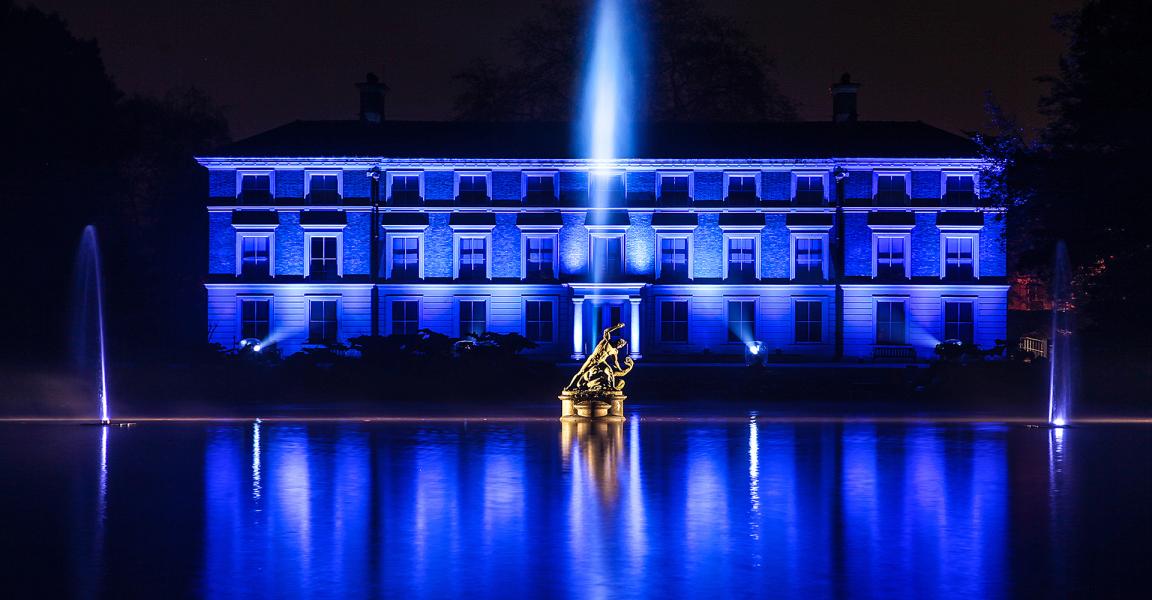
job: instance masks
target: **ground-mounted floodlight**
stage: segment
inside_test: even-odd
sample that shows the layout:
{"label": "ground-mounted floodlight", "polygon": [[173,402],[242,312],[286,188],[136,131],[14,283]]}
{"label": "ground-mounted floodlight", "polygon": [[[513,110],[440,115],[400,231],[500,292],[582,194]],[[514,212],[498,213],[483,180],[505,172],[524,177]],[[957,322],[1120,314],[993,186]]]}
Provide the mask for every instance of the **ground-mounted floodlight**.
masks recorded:
{"label": "ground-mounted floodlight", "polygon": [[255,353],[259,353],[264,348],[261,340],[254,338],[245,338],[238,343],[241,350],[247,349]]}
{"label": "ground-mounted floodlight", "polygon": [[763,342],[757,340],[753,340],[745,343],[745,361],[747,366],[764,365],[764,357],[765,351]]}

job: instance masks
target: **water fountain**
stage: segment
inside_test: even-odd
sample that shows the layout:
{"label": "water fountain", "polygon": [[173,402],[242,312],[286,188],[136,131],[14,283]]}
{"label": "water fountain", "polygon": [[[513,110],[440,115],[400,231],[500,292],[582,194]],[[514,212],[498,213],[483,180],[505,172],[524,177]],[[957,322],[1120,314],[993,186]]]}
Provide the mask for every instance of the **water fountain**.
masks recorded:
{"label": "water fountain", "polygon": [[100,424],[110,424],[110,416],[107,387],[102,271],[95,227],[90,225],[84,229],[77,254],[74,277],[72,338],[73,358],[79,372],[87,376],[95,370],[98,375],[98,391]]}
{"label": "water fountain", "polygon": [[1070,415],[1070,406],[1073,394],[1073,366],[1074,362],[1073,327],[1074,307],[1070,282],[1070,265],[1065,243],[1061,241],[1057,244],[1050,292],[1052,301],[1051,329],[1049,343],[1049,363],[1050,368],[1048,421],[1051,426],[1062,427],[1067,423]]}

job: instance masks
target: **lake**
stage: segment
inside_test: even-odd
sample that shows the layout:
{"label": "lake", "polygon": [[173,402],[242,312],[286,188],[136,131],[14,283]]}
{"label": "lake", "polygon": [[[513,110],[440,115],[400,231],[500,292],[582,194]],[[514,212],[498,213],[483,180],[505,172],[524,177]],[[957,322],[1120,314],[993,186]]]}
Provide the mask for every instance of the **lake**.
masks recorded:
{"label": "lake", "polygon": [[690,421],[631,418],[623,424],[562,424],[557,421],[299,422],[144,423],[130,428],[43,424],[0,424],[1,507],[7,517],[0,540],[6,597],[526,597],[572,598],[771,597],[881,597],[1142,596],[1152,557],[1152,427],[1145,425],[1090,425],[1059,430],[996,423],[788,422],[748,416]]}

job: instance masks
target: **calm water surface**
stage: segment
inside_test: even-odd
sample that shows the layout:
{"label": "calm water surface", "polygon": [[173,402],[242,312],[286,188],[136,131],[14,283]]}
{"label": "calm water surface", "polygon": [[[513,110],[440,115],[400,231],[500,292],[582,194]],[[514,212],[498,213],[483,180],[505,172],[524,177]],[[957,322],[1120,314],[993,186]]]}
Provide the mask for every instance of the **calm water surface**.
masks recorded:
{"label": "calm water surface", "polygon": [[759,424],[753,418],[687,424],[632,419],[620,425],[563,425],[558,422],[493,423],[145,425],[130,429],[35,425],[0,425],[1,506],[7,518],[0,540],[6,597],[552,597],[556,598],[691,597],[946,597],[1141,596],[1152,558],[1152,427],[1098,426],[1055,431],[1003,425]]}

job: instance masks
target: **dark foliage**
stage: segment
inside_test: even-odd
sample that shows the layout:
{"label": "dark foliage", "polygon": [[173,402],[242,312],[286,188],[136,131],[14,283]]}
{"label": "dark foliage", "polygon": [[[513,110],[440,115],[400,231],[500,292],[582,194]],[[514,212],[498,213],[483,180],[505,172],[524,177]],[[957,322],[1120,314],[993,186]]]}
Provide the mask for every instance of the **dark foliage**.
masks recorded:
{"label": "dark foliage", "polygon": [[1152,19],[1152,4],[1141,0],[1091,0],[1078,12],[1058,19],[1058,27],[1067,35],[1069,44],[1057,76],[1048,78],[1052,88],[1040,107],[1052,119],[1035,143],[1025,143],[1014,125],[996,114],[1003,135],[985,148],[1006,168],[995,182],[999,200],[1009,205],[1013,244],[1010,249],[1016,272],[1048,274],[1057,240],[1066,240],[1075,273],[1076,301],[1084,326],[1107,339],[1127,338],[1146,347],[1152,331],[1152,314],[1146,309],[1152,260],[1152,238],[1147,231],[1152,209],[1143,172],[1147,167],[1147,142],[1152,136],[1152,81],[1145,74],[1152,61],[1152,41],[1147,32]]}
{"label": "dark foliage", "polygon": [[[772,76],[774,67],[764,48],[752,41],[737,24],[709,13],[697,0],[644,0],[636,2],[645,22],[651,26],[650,37],[638,44],[652,49],[643,62],[640,89],[646,91],[642,120],[698,122],[796,120],[796,105],[781,92]],[[481,58],[457,76],[464,88],[455,100],[458,119],[470,121],[569,121],[579,91],[579,75],[584,53],[585,3],[568,0],[549,0],[542,11],[545,17],[525,20],[508,40],[520,62],[512,67],[501,67]]]}
{"label": "dark foliage", "polygon": [[5,232],[13,249],[6,278],[23,293],[4,295],[6,351],[18,348],[21,358],[55,358],[67,351],[67,313],[73,256],[84,225],[96,223],[103,244],[110,345],[143,356],[159,356],[180,348],[194,348],[203,338],[202,291],[205,174],[194,161],[195,154],[227,140],[227,126],[219,111],[197,90],[174,91],[162,98],[124,97],[106,72],[96,42],[76,39],[60,18],[4,1],[0,2],[0,73],[4,83],[0,97],[0,129],[3,133],[0,177],[5,183],[0,194],[10,226]]}

